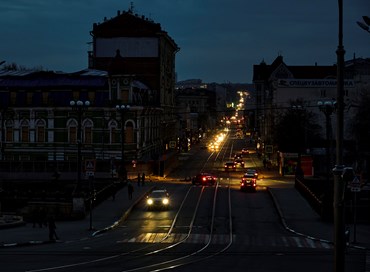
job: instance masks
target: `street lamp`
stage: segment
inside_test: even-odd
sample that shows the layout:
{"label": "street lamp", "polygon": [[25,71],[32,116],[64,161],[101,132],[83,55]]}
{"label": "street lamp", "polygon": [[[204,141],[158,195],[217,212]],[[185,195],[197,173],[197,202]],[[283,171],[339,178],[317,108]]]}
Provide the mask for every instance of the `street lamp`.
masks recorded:
{"label": "street lamp", "polygon": [[77,146],[78,150],[77,157],[77,183],[76,187],[75,192],[74,191],[75,196],[80,196],[81,192],[81,167],[82,169],[81,162],[81,155],[82,135],[82,113],[90,106],[90,102],[88,101],[82,101],[80,100],[76,101],[72,100],[71,102],[70,100],[70,106],[71,106],[73,110],[77,112],[77,120],[78,124],[77,135]]}
{"label": "street lamp", "polygon": [[331,192],[329,185],[330,185],[331,161],[331,155],[332,145],[331,147],[332,139],[332,135],[331,116],[335,110],[336,105],[335,101],[327,100],[329,101],[318,101],[317,106],[318,104],[320,111],[324,113],[326,121],[326,180],[324,197],[323,202],[323,209],[324,207],[323,213],[324,211],[323,215],[325,218],[328,214],[326,208],[330,207],[329,203],[332,203],[332,198],[328,196],[330,196],[330,190]]}
{"label": "street lamp", "polygon": [[338,0],[338,46],[336,51],[337,57],[337,109],[336,111],[337,115],[336,138],[336,164],[333,170],[334,178],[334,201],[333,205],[334,211],[334,272],[345,272],[345,233],[344,210],[344,182],[341,176],[344,170],[343,161],[343,149],[344,117],[344,59],[345,51],[343,45],[343,0]]}
{"label": "street lamp", "polygon": [[124,150],[125,144],[125,123],[124,116],[125,112],[129,111],[130,109],[130,105],[116,105],[116,109],[118,113],[119,112],[121,116],[121,162],[120,173],[123,180],[127,180],[127,172],[125,166]]}
{"label": "street lamp", "polygon": [[331,116],[335,110],[335,105],[336,105],[335,101],[318,101],[317,105],[319,106],[320,111],[324,113],[326,120],[326,139],[327,143],[326,147],[327,165],[327,180],[329,180],[330,167],[331,161],[331,155],[330,157],[331,147],[332,131],[331,120]]}
{"label": "street lamp", "polygon": [[5,160],[5,117],[6,107],[1,107],[1,140],[1,160]]}

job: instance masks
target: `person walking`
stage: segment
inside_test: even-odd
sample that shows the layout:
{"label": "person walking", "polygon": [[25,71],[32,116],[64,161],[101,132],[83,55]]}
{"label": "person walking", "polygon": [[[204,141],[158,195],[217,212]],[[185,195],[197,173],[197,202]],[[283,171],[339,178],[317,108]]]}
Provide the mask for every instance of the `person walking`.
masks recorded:
{"label": "person walking", "polygon": [[48,219],[49,238],[50,241],[60,240],[59,239],[56,232],[56,226],[55,221],[53,216],[50,216]]}
{"label": "person walking", "polygon": [[142,177],[141,182],[142,180],[142,186],[144,186],[145,182],[145,173],[142,173]]}
{"label": "person walking", "polygon": [[127,185],[128,187],[128,196],[131,201],[132,199],[134,188],[131,182],[132,181],[128,181]]}

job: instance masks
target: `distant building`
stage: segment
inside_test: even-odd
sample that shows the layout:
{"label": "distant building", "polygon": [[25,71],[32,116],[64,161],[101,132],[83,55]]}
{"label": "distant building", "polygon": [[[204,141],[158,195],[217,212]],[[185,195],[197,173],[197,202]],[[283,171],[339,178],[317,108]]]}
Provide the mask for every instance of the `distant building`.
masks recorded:
{"label": "distant building", "polygon": [[[253,73],[253,82],[256,91],[254,115],[255,121],[255,129],[259,135],[257,137],[263,154],[266,145],[271,145],[272,141],[271,137],[274,126],[277,120],[278,113],[293,106],[296,101],[301,101],[300,107],[315,113],[318,117],[318,123],[324,128],[326,125],[326,118],[323,112],[320,113],[319,102],[335,102],[337,95],[337,84],[336,80],[337,70],[337,65],[327,66],[321,66],[317,65],[309,66],[291,66],[284,63],[282,56],[279,56],[269,65],[264,62],[254,66]],[[353,59],[345,63],[344,96],[344,102],[347,107],[345,111],[344,124],[346,126],[352,117],[354,111],[349,106],[357,103],[360,92],[369,84],[369,61],[361,59]],[[335,112],[331,117],[332,128],[334,132],[336,128]],[[345,140],[351,140],[351,131],[345,129]],[[325,138],[325,130],[323,128],[323,138]]]}

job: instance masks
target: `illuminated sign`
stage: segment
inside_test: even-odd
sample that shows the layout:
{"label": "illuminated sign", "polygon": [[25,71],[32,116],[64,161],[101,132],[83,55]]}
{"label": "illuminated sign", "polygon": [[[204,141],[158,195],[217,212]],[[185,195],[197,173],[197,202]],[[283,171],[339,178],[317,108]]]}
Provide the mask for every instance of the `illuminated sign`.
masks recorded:
{"label": "illuminated sign", "polygon": [[[283,88],[336,88],[337,86],[337,80],[335,79],[279,79],[278,82],[278,87]],[[355,86],[354,80],[344,80],[344,87],[349,88],[354,88]]]}

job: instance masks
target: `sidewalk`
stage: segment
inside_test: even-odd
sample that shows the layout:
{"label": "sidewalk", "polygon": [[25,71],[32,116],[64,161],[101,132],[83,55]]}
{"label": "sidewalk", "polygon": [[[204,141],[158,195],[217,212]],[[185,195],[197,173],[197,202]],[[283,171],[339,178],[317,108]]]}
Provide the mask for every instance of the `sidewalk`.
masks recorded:
{"label": "sidewalk", "polygon": [[[84,219],[72,221],[57,221],[56,224],[57,228],[56,231],[59,238],[58,242],[69,242],[88,238],[115,227],[121,220],[125,220],[133,207],[150,191],[155,187],[156,183],[146,183],[145,186],[137,186],[137,182],[133,182],[134,188],[133,199],[129,201],[128,196],[127,187],[122,188],[115,196],[115,199],[109,198],[93,209],[92,213],[91,222],[89,213]],[[32,223],[22,224],[15,222],[0,222],[2,224],[2,228],[0,228],[0,247],[21,246],[46,243],[51,243],[48,236],[49,232],[47,227],[40,228],[39,226],[33,227]],[[4,224],[14,224],[9,228],[5,228]],[[92,227],[90,230],[90,222]]]}
{"label": "sidewalk", "polygon": [[[307,237],[313,240],[318,240],[332,244],[333,244],[334,232],[334,224],[331,222],[325,222],[320,217],[294,187],[290,188],[269,188],[269,191],[274,201],[274,203],[278,212],[282,223],[287,230],[296,234]],[[354,242],[354,228],[353,224],[345,226],[350,229],[350,237],[349,242],[352,247],[366,249],[370,250],[370,224],[357,224],[356,226],[356,242]]]}

